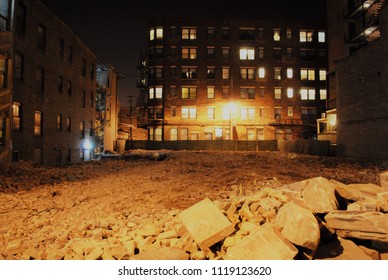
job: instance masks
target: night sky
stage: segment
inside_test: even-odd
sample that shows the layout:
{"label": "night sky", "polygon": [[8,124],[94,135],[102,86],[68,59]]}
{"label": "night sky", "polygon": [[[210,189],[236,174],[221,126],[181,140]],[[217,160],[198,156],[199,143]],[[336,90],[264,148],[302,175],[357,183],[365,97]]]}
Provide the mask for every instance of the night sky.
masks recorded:
{"label": "night sky", "polygon": [[123,105],[127,105],[129,95],[137,95],[136,82],[137,71],[136,66],[139,54],[145,50],[147,41],[147,20],[152,17],[165,16],[226,18],[269,19],[314,19],[326,17],[325,0],[223,0],[206,0],[186,1],[168,0],[164,1],[146,0],[141,1],[131,0],[41,0],[67,24],[96,55],[98,60],[111,65],[121,73],[128,77],[120,84],[120,100]]}

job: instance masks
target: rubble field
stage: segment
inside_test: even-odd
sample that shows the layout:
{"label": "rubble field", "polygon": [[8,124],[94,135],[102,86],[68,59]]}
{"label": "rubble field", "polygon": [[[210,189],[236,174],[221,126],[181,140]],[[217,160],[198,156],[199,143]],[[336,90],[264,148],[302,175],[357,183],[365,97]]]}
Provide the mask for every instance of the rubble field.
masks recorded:
{"label": "rubble field", "polygon": [[109,156],[97,161],[62,167],[40,167],[28,162],[0,165],[0,259],[20,260],[47,259],[53,260],[70,259],[82,260],[113,259],[218,259],[388,259],[388,188],[385,183],[386,165],[336,157],[323,157],[275,152],[187,151],[132,151],[124,154]]}

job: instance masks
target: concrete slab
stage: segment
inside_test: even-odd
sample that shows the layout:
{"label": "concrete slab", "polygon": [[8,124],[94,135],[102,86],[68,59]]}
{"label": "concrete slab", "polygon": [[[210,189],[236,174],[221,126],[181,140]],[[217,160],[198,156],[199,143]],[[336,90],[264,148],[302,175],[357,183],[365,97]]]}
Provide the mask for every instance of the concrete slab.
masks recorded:
{"label": "concrete slab", "polygon": [[222,213],[218,208],[210,199],[206,198],[177,215],[177,219],[182,223],[195,241],[202,249],[206,249],[216,243],[222,240],[234,232],[234,228],[232,224]]}

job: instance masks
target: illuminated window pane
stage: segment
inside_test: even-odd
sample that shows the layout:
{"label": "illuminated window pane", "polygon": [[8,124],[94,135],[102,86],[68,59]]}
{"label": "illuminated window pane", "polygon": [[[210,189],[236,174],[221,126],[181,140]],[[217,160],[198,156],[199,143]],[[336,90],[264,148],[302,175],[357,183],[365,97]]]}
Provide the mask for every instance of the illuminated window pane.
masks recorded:
{"label": "illuminated window pane", "polygon": [[301,100],[307,100],[308,98],[308,90],[306,89],[301,89]]}
{"label": "illuminated window pane", "polygon": [[255,109],[253,108],[248,108],[248,119],[253,120],[255,117]]}
{"label": "illuminated window pane", "polygon": [[281,80],[281,68],[274,68],[274,79],[277,80]]}
{"label": "illuminated window pane", "polygon": [[212,108],[208,108],[207,113],[209,121],[210,120],[215,119],[215,108],[211,107]]}
{"label": "illuminated window pane", "polygon": [[308,92],[309,96],[309,100],[315,100],[315,89],[309,89]]}
{"label": "illuminated window pane", "polygon": [[240,48],[240,59],[243,60],[254,60],[255,54],[255,50],[252,48]]}
{"label": "illuminated window pane", "polygon": [[320,89],[320,100],[326,100],[327,98],[327,90],[325,89]]}
{"label": "illuminated window pane", "polygon": [[230,77],[230,68],[228,67],[223,67],[222,70],[222,79],[229,79]]}
{"label": "illuminated window pane", "polygon": [[210,99],[214,99],[215,97],[215,91],[214,87],[208,87],[207,90],[207,98]]}
{"label": "illuminated window pane", "polygon": [[154,99],[155,97],[155,89],[154,88],[150,88],[149,91],[149,99]]}
{"label": "illuminated window pane", "polygon": [[155,98],[158,99],[162,99],[163,95],[163,89],[162,87],[159,87],[155,88]]}
{"label": "illuminated window pane", "polygon": [[162,39],[163,37],[163,28],[156,28],[156,39]]}
{"label": "illuminated window pane", "polygon": [[34,124],[34,135],[37,136],[41,136],[42,134],[42,113],[39,111],[35,111]]}
{"label": "illuminated window pane", "polygon": [[155,29],[150,29],[149,32],[149,40],[151,41],[155,39]]}
{"label": "illuminated window pane", "polygon": [[248,118],[248,109],[246,108],[241,108],[240,111],[240,116],[241,120],[247,120]]}
{"label": "illuminated window pane", "polygon": [[275,88],[274,91],[274,98],[277,99],[281,99],[281,95],[282,89],[280,88]]}
{"label": "illuminated window pane", "polygon": [[230,120],[231,118],[231,110],[229,106],[226,106],[222,108],[222,116],[223,120]]}
{"label": "illuminated window pane", "polygon": [[274,41],[280,41],[280,30],[275,29],[274,31],[274,35],[273,36]]}
{"label": "illuminated window pane", "polygon": [[21,129],[20,122],[20,116],[21,104],[16,102],[14,102],[12,106],[13,114],[13,129],[15,130],[19,130]]}
{"label": "illuminated window pane", "polygon": [[318,42],[323,43],[326,41],[326,35],[324,31],[320,31],[319,33],[318,31]]}
{"label": "illuminated window pane", "polygon": [[326,70],[319,70],[319,80],[324,81],[326,80]]}
{"label": "illuminated window pane", "polygon": [[176,128],[171,128],[170,131],[170,140],[173,141],[177,141],[178,139],[178,129]]}
{"label": "illuminated window pane", "polygon": [[250,141],[255,140],[255,132],[254,128],[247,128],[247,140],[248,140]]}
{"label": "illuminated window pane", "polygon": [[216,138],[222,138],[222,128],[216,128],[215,130],[215,134]]}
{"label": "illuminated window pane", "polygon": [[287,91],[287,97],[289,98],[293,98],[294,94],[294,89],[292,88],[288,88]]}
{"label": "illuminated window pane", "polygon": [[196,28],[182,28],[182,39],[186,39],[193,40],[197,38],[197,32]]}
{"label": "illuminated window pane", "polygon": [[293,68],[287,68],[287,78],[293,78]]}
{"label": "illuminated window pane", "polygon": [[288,107],[287,113],[288,117],[292,118],[293,116],[293,107]]}
{"label": "illuminated window pane", "polygon": [[189,108],[185,107],[182,107],[182,119],[188,119],[189,117]]}
{"label": "illuminated window pane", "polygon": [[265,68],[264,67],[260,67],[259,70],[259,78],[265,78]]}

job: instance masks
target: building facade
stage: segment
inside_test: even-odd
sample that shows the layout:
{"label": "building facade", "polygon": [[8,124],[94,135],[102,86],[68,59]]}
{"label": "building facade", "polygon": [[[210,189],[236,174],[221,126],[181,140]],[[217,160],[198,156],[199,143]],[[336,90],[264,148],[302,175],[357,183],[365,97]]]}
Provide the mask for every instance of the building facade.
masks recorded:
{"label": "building facade", "polygon": [[154,18],[149,21],[148,40],[148,52],[139,63],[141,94],[139,125],[148,128],[148,140],[155,141],[199,140],[282,140],[302,138],[316,138],[316,117],[326,110],[326,92],[327,46],[325,25],[313,23],[249,20],[217,20],[186,18]]}
{"label": "building facade", "polygon": [[[328,0],[328,15],[332,18],[328,22],[329,60],[328,85],[329,106],[330,112],[335,112],[335,120],[332,120],[337,146],[337,153],[342,156],[378,160],[388,160],[388,145],[386,140],[388,136],[387,116],[388,108],[388,85],[383,73],[387,72],[387,61],[384,54],[388,52],[388,13],[385,0],[344,0],[340,1]],[[330,119],[328,126],[330,130]]]}
{"label": "building facade", "polygon": [[70,28],[42,3],[38,0],[16,0],[14,4],[13,47],[13,63],[12,120],[12,157],[14,161],[23,160],[29,160],[40,164],[51,165],[73,163],[91,159],[94,153],[93,147],[94,139],[96,79],[96,58],[92,51],[74,34]]}
{"label": "building facade", "polygon": [[116,143],[118,136],[118,117],[119,111],[118,88],[119,73],[111,66],[106,64],[98,63],[97,68],[97,93],[96,116],[96,136],[97,138],[96,153],[99,154],[110,151],[116,150]]}

